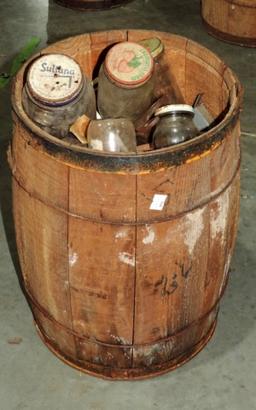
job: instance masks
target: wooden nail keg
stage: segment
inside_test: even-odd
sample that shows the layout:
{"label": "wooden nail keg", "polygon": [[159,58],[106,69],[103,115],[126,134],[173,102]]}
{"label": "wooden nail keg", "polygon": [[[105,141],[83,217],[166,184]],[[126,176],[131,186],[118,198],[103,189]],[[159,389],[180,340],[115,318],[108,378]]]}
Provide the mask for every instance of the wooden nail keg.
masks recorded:
{"label": "wooden nail keg", "polygon": [[207,31],[212,35],[222,40],[243,46],[252,47],[256,47],[256,0],[201,0],[201,8],[202,18]]}
{"label": "wooden nail keg", "polygon": [[239,117],[242,95],[240,83],[230,69],[213,53],[189,39],[163,32],[125,30],[86,34],[63,40],[44,49],[42,53],[65,53],[75,59],[89,78],[101,51],[111,44],[125,40],[136,41],[156,36],[165,44],[165,61],[176,78],[186,103],[191,104],[197,94],[203,92],[206,106],[216,117],[226,109],[225,115],[215,127],[194,139],[175,146],[138,154],[114,154],[95,151],[60,140],[35,126],[22,109],[21,98],[27,64],[21,69],[14,82],[12,99],[14,128],[10,156],[13,179],[13,206],[17,244],[27,298],[32,309],[37,329],[44,343],[63,361],[84,372],[110,379],[141,379],[167,372],[188,361],[206,345],[214,331],[220,302],[227,283],[230,262],[235,242],[239,209],[240,151],[240,126]]}
{"label": "wooden nail keg", "polygon": [[86,11],[91,10],[100,10],[109,9],[122,6],[123,5],[131,1],[132,0],[56,0],[54,1],[60,5],[70,8],[78,10]]}

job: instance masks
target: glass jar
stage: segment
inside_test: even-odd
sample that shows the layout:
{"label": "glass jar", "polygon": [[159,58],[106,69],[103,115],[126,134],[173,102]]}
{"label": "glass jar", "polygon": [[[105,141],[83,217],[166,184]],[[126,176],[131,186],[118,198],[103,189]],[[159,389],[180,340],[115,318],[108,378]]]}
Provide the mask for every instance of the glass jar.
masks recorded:
{"label": "glass jar", "polygon": [[60,54],[47,54],[40,57],[33,62],[29,69],[25,85],[23,89],[23,106],[28,116],[41,128],[53,135],[62,138],[68,135],[70,125],[80,116],[85,114],[90,118],[94,119],[96,115],[96,103],[94,90],[91,82],[83,74],[80,67],[74,60],[67,56]]}
{"label": "glass jar", "polygon": [[113,119],[97,120],[91,121],[88,127],[87,131],[87,135],[88,147],[94,149],[103,151],[116,152],[136,152],[136,136],[135,129],[133,123],[129,119],[125,118],[121,118],[119,119]]}
{"label": "glass jar", "polygon": [[193,121],[194,115],[194,111],[193,107],[189,105],[178,104],[176,105],[170,105],[162,107],[155,112],[155,116],[159,116],[160,120],[157,125],[153,135],[153,143],[156,148],[161,148],[181,143],[198,135],[199,131]]}
{"label": "glass jar", "polygon": [[149,52],[142,46],[136,43],[130,42],[122,42],[112,47],[108,53],[99,73],[98,86],[98,110],[102,118],[116,118],[125,117],[135,121],[150,106],[153,101],[154,95],[154,62]]}

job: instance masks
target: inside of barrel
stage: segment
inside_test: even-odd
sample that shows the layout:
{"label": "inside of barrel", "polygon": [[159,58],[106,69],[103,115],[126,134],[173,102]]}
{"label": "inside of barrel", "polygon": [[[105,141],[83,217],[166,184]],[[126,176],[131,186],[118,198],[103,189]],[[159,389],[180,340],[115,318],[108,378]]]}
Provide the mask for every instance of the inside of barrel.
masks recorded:
{"label": "inside of barrel", "polygon": [[[165,59],[169,66],[169,70],[175,78],[179,87],[181,93],[186,103],[192,105],[197,94],[203,93],[205,106],[213,116],[218,124],[230,113],[230,108],[236,96],[233,91],[235,86],[235,80],[230,69],[227,68],[223,61],[210,51],[202,46],[186,38],[168,33],[155,31],[139,30],[115,30],[107,32],[97,32],[78,36],[61,41],[47,47],[41,53],[63,53],[73,58],[80,64],[85,75],[92,79],[99,64],[99,57],[104,55],[104,51],[114,44],[124,40],[137,41],[152,37],[159,37],[164,45]],[[29,125],[35,127],[33,123],[27,116],[23,109],[21,101],[21,95],[27,69],[26,64],[17,77],[14,93],[15,104],[16,104],[23,117]],[[58,144],[65,145],[64,141],[57,138],[36,127],[38,132]],[[77,150],[78,145],[69,141],[68,146],[71,150],[73,144]],[[81,145],[78,150],[85,151],[93,151]],[[113,156],[121,154],[103,152]],[[122,156],[131,155],[130,153],[122,153]],[[173,147],[168,147],[160,150],[173,149]],[[140,153],[140,155],[147,155],[149,152]]]}

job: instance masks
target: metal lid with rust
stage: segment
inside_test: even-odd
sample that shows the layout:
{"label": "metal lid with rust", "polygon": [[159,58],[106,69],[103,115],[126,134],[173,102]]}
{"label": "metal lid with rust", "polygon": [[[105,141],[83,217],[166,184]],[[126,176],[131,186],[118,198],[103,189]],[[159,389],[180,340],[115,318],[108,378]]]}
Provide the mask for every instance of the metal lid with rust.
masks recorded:
{"label": "metal lid with rust", "polygon": [[117,83],[121,86],[128,87],[135,87],[143,84],[149,80],[153,74],[154,62],[150,52],[144,47],[137,43],[127,41],[119,43],[112,47],[108,53],[105,62],[105,69],[106,73],[111,80]]}
{"label": "metal lid with rust", "polygon": [[80,92],[83,86],[84,78],[80,66],[71,58],[62,54],[47,54],[40,57],[33,62],[28,72],[26,87],[33,98],[43,104],[57,106],[66,104],[73,100]]}
{"label": "metal lid with rust", "polygon": [[155,37],[151,38],[150,38],[139,41],[139,44],[146,48],[150,53],[153,58],[155,59],[160,56],[163,52],[164,48],[163,44],[159,38]]}

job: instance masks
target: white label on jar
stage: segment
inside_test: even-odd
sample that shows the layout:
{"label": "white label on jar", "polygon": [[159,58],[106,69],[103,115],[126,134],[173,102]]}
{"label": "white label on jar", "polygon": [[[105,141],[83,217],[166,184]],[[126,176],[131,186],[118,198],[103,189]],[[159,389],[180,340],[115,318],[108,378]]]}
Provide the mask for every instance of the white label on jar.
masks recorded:
{"label": "white label on jar", "polygon": [[80,66],[70,57],[60,54],[48,54],[37,59],[32,65],[28,74],[28,85],[31,92],[36,98],[52,103],[67,100],[71,98],[80,90],[83,78]]}
{"label": "white label on jar", "polygon": [[162,211],[165,205],[168,195],[164,194],[155,194],[153,198],[152,202],[150,206],[150,210],[153,210]]}

